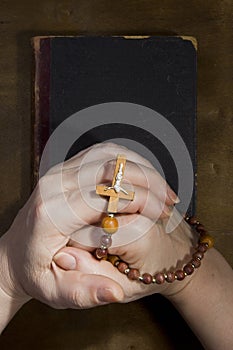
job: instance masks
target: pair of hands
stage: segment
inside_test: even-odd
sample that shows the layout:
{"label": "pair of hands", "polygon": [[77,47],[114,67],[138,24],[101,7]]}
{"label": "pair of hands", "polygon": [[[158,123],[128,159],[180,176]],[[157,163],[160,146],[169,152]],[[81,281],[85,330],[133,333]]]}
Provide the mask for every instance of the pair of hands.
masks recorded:
{"label": "pair of hands", "polygon": [[[97,261],[92,255],[89,248],[84,247],[72,240],[72,234],[77,231],[84,234],[100,222],[103,214],[106,210],[106,200],[94,195],[96,184],[105,183],[111,183],[117,154],[122,153],[126,155],[127,161],[124,179],[133,186],[136,198],[119,209],[120,215],[118,219],[120,227],[127,225],[132,231],[136,230],[145,233],[138,240],[123,246],[109,249],[110,253],[118,255],[132,266],[143,272],[155,273],[162,270],[177,266],[177,261],[184,258],[190,251],[192,244],[192,235],[184,220],[170,235],[165,232],[166,223],[178,198],[149,162],[137,154],[123,147],[112,144],[99,144],[85,150],[63,164],[53,167],[39,182],[26,205],[21,209],[9,231],[1,238],[0,251],[2,271],[0,288],[18,304],[23,304],[31,298],[35,298],[55,308],[87,308],[111,302],[127,302],[157,292],[168,295],[179,292],[187,282],[183,281],[169,285],[144,285],[134,281],[130,281],[107,261]],[[179,214],[175,211],[174,218],[179,218]]]}

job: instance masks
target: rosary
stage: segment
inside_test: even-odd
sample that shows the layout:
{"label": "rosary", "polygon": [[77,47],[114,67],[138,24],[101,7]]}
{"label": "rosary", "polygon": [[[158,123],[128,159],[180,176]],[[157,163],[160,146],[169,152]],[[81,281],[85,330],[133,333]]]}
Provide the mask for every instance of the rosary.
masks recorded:
{"label": "rosary", "polygon": [[121,182],[122,182],[126,165],[126,157],[123,155],[118,155],[117,158],[114,174],[111,186],[96,185],[96,194],[103,196],[108,196],[109,198],[107,210],[107,216],[103,218],[101,225],[104,233],[100,239],[100,245],[94,252],[95,257],[99,260],[103,259],[108,261],[114,265],[119,271],[127,276],[131,280],[142,282],[146,284],[154,283],[161,284],[165,282],[171,283],[176,280],[181,281],[187,276],[191,275],[200,265],[206,251],[213,246],[214,242],[213,238],[207,232],[202,224],[194,217],[184,216],[186,221],[196,232],[199,236],[198,244],[189,261],[185,264],[183,268],[174,271],[158,272],[153,275],[149,273],[144,273],[141,275],[138,269],[129,267],[128,263],[122,260],[117,256],[108,254],[108,249],[112,244],[112,234],[116,233],[118,229],[118,221],[115,215],[118,211],[118,205],[119,199],[129,200],[132,201],[135,193],[131,191],[126,191],[122,186]]}

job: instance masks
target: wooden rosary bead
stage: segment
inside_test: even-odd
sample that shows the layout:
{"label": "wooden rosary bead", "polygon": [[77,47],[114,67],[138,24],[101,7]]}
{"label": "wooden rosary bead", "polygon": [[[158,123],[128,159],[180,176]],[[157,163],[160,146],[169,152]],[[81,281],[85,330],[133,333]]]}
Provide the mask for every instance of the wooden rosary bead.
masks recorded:
{"label": "wooden rosary bead", "polygon": [[158,273],[155,275],[156,283],[159,284],[163,284],[165,281],[165,277],[163,273]]}
{"label": "wooden rosary bead", "polygon": [[101,259],[106,258],[108,253],[107,249],[97,248],[95,251],[95,255],[97,259]]}
{"label": "wooden rosary bead", "polygon": [[193,217],[188,218],[188,223],[191,225],[196,225],[198,222],[197,218],[193,216]]}
{"label": "wooden rosary bead", "polygon": [[200,267],[201,263],[201,261],[197,258],[195,258],[191,260],[190,263],[196,268]]}
{"label": "wooden rosary bead", "polygon": [[198,248],[197,250],[203,253],[205,253],[208,249],[207,245],[204,243],[199,243]]}
{"label": "wooden rosary bead", "polygon": [[106,235],[103,235],[101,238],[100,242],[101,246],[105,248],[109,248],[112,244],[112,239],[110,234]]}
{"label": "wooden rosary bead", "polygon": [[195,260],[197,258],[201,260],[204,256],[204,253],[200,251],[196,251],[192,256]]}
{"label": "wooden rosary bead", "polygon": [[202,224],[198,224],[196,227],[196,231],[201,234],[203,234],[207,232],[205,228]]}
{"label": "wooden rosary bead", "polygon": [[176,277],[175,278],[175,273],[170,271],[168,273],[167,271],[166,277],[166,281],[169,283],[171,283],[175,281]]}
{"label": "wooden rosary bead", "polygon": [[183,270],[187,275],[191,275],[194,271],[194,268],[191,263],[188,263],[188,264],[184,266]]}
{"label": "wooden rosary bead", "polygon": [[125,273],[125,270],[129,269],[128,268],[128,264],[122,261],[118,264],[117,269],[118,267],[118,269],[121,273]]}
{"label": "wooden rosary bead", "polygon": [[101,225],[103,229],[106,233],[111,234],[115,233],[118,229],[118,221],[115,217],[107,216],[105,217],[104,217],[102,221],[102,225]]}
{"label": "wooden rosary bead", "polygon": [[213,247],[214,245],[214,241],[213,237],[207,234],[205,235],[200,237],[200,243],[208,244],[208,249]]}
{"label": "wooden rosary bead", "polygon": [[120,258],[118,256],[114,255],[108,255],[108,260],[113,266],[117,266],[120,262]]}
{"label": "wooden rosary bead", "polygon": [[177,270],[175,273],[177,280],[181,281],[182,280],[185,278],[185,272],[182,270]]}
{"label": "wooden rosary bead", "polygon": [[142,276],[142,280],[144,284],[148,284],[152,283],[152,279],[153,279],[152,275],[148,273],[144,273]]}
{"label": "wooden rosary bead", "polygon": [[138,280],[140,276],[140,273],[138,269],[132,268],[127,275],[127,277],[131,280]]}

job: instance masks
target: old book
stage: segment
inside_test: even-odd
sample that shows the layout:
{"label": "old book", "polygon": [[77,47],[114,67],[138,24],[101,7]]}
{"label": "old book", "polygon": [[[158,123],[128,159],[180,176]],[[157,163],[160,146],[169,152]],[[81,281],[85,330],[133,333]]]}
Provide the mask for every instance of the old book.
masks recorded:
{"label": "old book", "polygon": [[[196,187],[195,183],[196,165],[196,42],[194,38],[186,37],[161,37],[157,36],[139,37],[114,36],[110,37],[90,37],[86,36],[68,37],[52,37],[36,37],[32,39],[35,56],[35,89],[34,152],[34,180],[38,177],[39,162],[46,142],[59,125],[72,116],[79,112],[97,105],[97,113],[92,114],[90,124],[82,114],[78,123],[81,133],[76,129],[77,139],[69,150],[66,158],[93,144],[111,139],[130,147],[150,159],[162,174],[173,189],[177,191],[180,180],[179,174],[186,165],[180,165],[187,155],[183,151],[183,145],[175,140],[173,133],[177,132],[189,153],[192,165],[193,178],[192,182],[193,192],[188,212],[195,214],[195,199]],[[73,136],[73,130],[72,126],[66,128],[67,135]],[[105,114],[108,102],[109,120]],[[182,188],[183,194],[187,190],[184,183]],[[84,128],[86,122],[88,127]]]}

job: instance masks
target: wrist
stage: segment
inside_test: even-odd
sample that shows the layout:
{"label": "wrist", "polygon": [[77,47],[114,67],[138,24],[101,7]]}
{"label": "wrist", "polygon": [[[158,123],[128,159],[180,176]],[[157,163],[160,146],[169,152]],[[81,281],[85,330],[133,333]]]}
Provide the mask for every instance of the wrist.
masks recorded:
{"label": "wrist", "polygon": [[9,322],[17,312],[28,300],[28,299],[19,298],[15,298],[9,295],[0,287],[0,335]]}
{"label": "wrist", "polygon": [[[166,297],[177,295],[179,295],[189,284],[193,285],[193,280],[196,280],[199,270],[203,263],[206,259],[207,252],[212,248],[214,244],[214,240],[207,232],[202,224],[194,217],[185,216],[184,220],[179,226],[179,231],[176,232],[176,236],[174,240],[174,244],[175,250],[179,251],[178,247],[183,246],[183,255],[179,255],[184,257],[183,260],[179,260],[177,265],[178,269],[173,273],[173,277],[172,281],[171,281],[166,278],[167,282],[173,282],[178,279],[179,283],[170,283],[170,286],[167,286],[162,294]],[[182,245],[177,238],[182,236],[183,233],[185,235],[185,239],[182,240]],[[170,277],[168,272],[167,276]],[[189,225],[185,224],[188,223]]]}
{"label": "wrist", "polygon": [[182,305],[192,300],[193,294],[199,288],[200,288],[204,281],[208,278],[209,268],[210,263],[208,262],[213,258],[209,255],[212,255],[210,250],[205,254],[205,258],[202,262],[200,267],[187,279],[183,281],[179,284],[179,288],[172,290],[168,290],[168,292],[163,295],[177,307],[179,307],[179,305],[182,309]]}
{"label": "wrist", "polygon": [[[198,270],[194,273],[187,284],[176,293],[165,295],[170,301],[178,306],[182,306],[197,296],[195,295],[201,296],[205,291],[210,290],[215,285],[215,291],[222,289],[225,290],[226,286],[221,283],[221,281],[224,277],[223,271],[226,271],[226,268],[231,271],[231,268],[226,261],[218,251],[214,247],[206,252],[205,258],[202,261],[202,263]],[[204,296],[208,298],[208,294]]]}
{"label": "wrist", "polygon": [[233,311],[232,307],[233,303],[232,288],[233,290],[233,273],[231,267],[217,250],[211,249],[206,254],[201,266],[187,285],[176,294],[165,296],[170,300],[187,322],[205,347],[209,349],[232,349],[233,345],[233,333],[232,329]]}
{"label": "wrist", "polygon": [[10,256],[14,255],[12,251],[12,242],[13,236],[9,235],[9,231],[0,238],[0,331],[2,331],[7,324],[14,315],[30,298],[23,290],[16,280],[15,280],[13,268],[13,263],[10,258]]}

